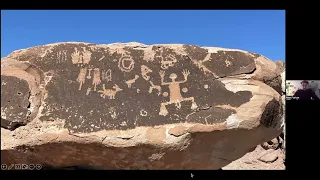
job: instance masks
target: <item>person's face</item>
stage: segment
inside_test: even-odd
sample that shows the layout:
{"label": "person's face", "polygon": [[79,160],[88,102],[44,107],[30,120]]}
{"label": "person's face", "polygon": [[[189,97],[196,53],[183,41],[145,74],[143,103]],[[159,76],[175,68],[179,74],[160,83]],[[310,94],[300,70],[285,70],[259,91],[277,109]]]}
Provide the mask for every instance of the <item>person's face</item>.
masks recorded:
{"label": "person's face", "polygon": [[302,83],[302,89],[304,89],[304,90],[308,88],[308,84],[306,83]]}

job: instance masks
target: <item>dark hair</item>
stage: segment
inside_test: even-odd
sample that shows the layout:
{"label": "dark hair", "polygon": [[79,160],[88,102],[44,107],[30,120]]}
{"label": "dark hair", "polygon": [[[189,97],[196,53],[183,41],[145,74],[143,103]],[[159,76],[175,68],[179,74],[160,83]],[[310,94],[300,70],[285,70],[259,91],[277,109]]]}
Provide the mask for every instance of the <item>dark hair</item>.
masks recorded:
{"label": "dark hair", "polygon": [[308,84],[310,83],[306,80],[304,80],[300,83],[303,84],[304,83]]}

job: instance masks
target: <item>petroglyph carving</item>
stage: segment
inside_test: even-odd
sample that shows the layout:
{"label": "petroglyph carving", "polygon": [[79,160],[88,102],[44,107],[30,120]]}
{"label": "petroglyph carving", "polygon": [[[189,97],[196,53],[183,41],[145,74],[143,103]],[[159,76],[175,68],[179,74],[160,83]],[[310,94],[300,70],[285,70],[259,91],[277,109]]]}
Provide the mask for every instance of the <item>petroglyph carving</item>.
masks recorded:
{"label": "petroglyph carving", "polygon": [[91,79],[91,74],[92,68],[89,68],[88,71],[87,79]]}
{"label": "petroglyph carving", "polygon": [[193,64],[194,64],[206,74],[207,73],[209,73],[213,75],[215,79],[216,78],[219,78],[219,76],[218,76],[213,72],[208,69],[204,64],[204,62],[211,61],[211,53],[208,53],[204,59],[202,60],[198,60],[192,59]]}
{"label": "petroglyph carving", "polygon": [[53,76],[46,76],[44,79],[44,85],[46,86],[51,80]]}
{"label": "petroglyph carving", "polygon": [[140,115],[143,116],[147,116],[147,111],[143,110],[140,110]]}
{"label": "petroglyph carving", "polygon": [[66,51],[61,51],[57,52],[57,57],[58,63],[66,62],[67,60],[67,58]]}
{"label": "petroglyph carving", "polygon": [[85,50],[84,46],[83,48],[83,52],[82,55],[83,53],[82,57],[83,61],[84,64],[88,64],[90,62],[92,53],[89,51]]}
{"label": "petroglyph carving", "polygon": [[161,93],[161,86],[157,85],[154,85],[152,81],[150,81],[150,84],[149,91],[147,92],[152,93],[153,89],[159,90],[158,91],[158,97]]}
{"label": "petroglyph carving", "polygon": [[80,83],[78,91],[79,90],[83,89],[82,88],[82,86],[85,82],[86,76],[87,68],[80,68],[80,71],[78,76],[77,81],[78,82]]}
{"label": "petroglyph carving", "polygon": [[141,68],[141,74],[143,78],[147,81],[150,79],[150,76],[147,74],[152,72],[152,70],[151,69],[144,65],[142,65]]}
{"label": "petroglyph carving", "polygon": [[54,71],[51,70],[43,74],[45,75],[44,82],[44,86],[46,86],[51,80],[55,74]]}
{"label": "petroglyph carving", "polygon": [[98,61],[100,61],[104,59],[105,58],[104,54]]}
{"label": "petroglyph carving", "polygon": [[225,63],[228,68],[230,65],[233,65],[231,64],[233,63],[228,60],[226,60]]}
{"label": "petroglyph carving", "polygon": [[117,116],[117,113],[116,112],[112,112],[111,115],[111,116],[114,120]]}
{"label": "petroglyph carving", "polygon": [[73,65],[74,64],[87,64],[89,63],[91,59],[91,54],[93,54],[89,51],[88,51],[84,48],[83,47],[82,51],[78,51],[78,49],[77,48],[73,49],[75,50],[71,55]]}
{"label": "petroglyph carving", "polygon": [[182,81],[176,81],[177,75],[174,73],[170,74],[169,78],[171,79],[171,82],[164,82],[165,71],[160,71],[161,83],[161,85],[168,85],[169,87],[170,95],[170,99],[168,102],[162,103],[161,104],[159,115],[161,115],[166,116],[168,113],[166,106],[171,104],[175,104],[176,108],[179,109],[181,108],[181,102],[186,101],[190,101],[192,102],[191,109],[193,110],[197,108],[197,105],[194,100],[194,97],[190,97],[186,98],[182,97],[180,88],[180,84],[186,82],[190,73],[188,70],[184,70],[182,73],[184,77],[184,80]]}
{"label": "petroglyph carving", "polygon": [[120,123],[120,126],[127,126],[127,122],[125,121],[124,121]]}
{"label": "petroglyph carving", "polygon": [[75,48],[75,53],[74,51],[71,55],[73,64],[82,63],[83,63],[83,59],[81,55],[80,56],[80,52],[76,49],[78,48]]}
{"label": "petroglyph carving", "polygon": [[121,71],[126,72],[130,72],[134,67],[135,62],[134,61],[131,57],[127,56],[125,56],[121,58],[120,59],[118,63],[118,66]]}
{"label": "petroglyph carving", "polygon": [[168,69],[168,68],[173,66],[175,62],[176,64],[177,60],[173,55],[169,55],[164,61],[164,58],[162,56],[158,56],[161,58],[161,68],[164,69]]}
{"label": "petroglyph carving", "polygon": [[182,88],[182,92],[186,93],[187,91],[188,93],[188,89],[186,88]]}
{"label": "petroglyph carving", "polygon": [[107,97],[108,95],[109,99],[115,99],[115,94],[116,96],[117,92],[124,90],[122,89],[117,85],[115,84],[113,87],[113,89],[107,89],[105,88],[105,84],[103,84],[103,90],[99,90],[98,92],[102,94],[100,96],[105,99],[106,95]]}
{"label": "petroglyph carving", "polygon": [[108,107],[108,110],[112,118],[113,119],[117,118],[118,113],[117,115],[116,110],[114,107],[110,107],[109,109]]}
{"label": "petroglyph carving", "polygon": [[128,86],[128,88],[131,88],[132,84],[136,82],[135,81],[140,77],[137,75],[136,74],[134,78],[129,80],[125,82]]}
{"label": "petroglyph carving", "polygon": [[94,91],[96,91],[96,86],[100,84],[101,82],[100,76],[100,72],[99,68],[95,68],[94,71],[92,84],[94,87]]}
{"label": "petroglyph carving", "polygon": [[211,114],[205,117],[206,126],[207,125],[209,124],[207,120],[207,118],[211,117]]}
{"label": "petroglyph carving", "polygon": [[102,71],[102,80],[108,81],[106,82],[112,81],[112,74],[111,69],[106,70],[108,71]]}
{"label": "petroglyph carving", "polygon": [[91,91],[91,88],[88,88],[86,92],[86,95],[89,95]]}

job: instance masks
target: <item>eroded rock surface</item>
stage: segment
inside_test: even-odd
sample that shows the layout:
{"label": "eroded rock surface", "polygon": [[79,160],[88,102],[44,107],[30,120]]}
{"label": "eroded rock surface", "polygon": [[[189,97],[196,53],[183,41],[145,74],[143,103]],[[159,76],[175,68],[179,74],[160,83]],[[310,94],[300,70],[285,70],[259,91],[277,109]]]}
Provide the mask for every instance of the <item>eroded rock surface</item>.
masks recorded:
{"label": "eroded rock surface", "polygon": [[[281,96],[277,90],[281,90],[281,77],[276,64],[263,56],[240,50],[177,44],[146,45],[138,43],[122,43],[103,45],[84,43],[56,43],[15,51],[1,61],[1,77],[2,87],[1,96],[9,96],[14,99],[1,98],[1,111],[5,111],[6,116],[2,116],[1,153],[3,163],[41,163],[48,166],[57,167],[80,166],[92,166],[98,169],[218,169],[241,157],[257,145],[275,138],[281,133],[283,124],[283,104]],[[18,122],[25,126],[13,126],[11,122]],[[274,78],[280,80],[275,83]]]}
{"label": "eroded rock surface", "polygon": [[36,117],[41,103],[42,94],[39,86],[42,80],[41,71],[37,68],[29,63],[17,61],[13,59],[6,58],[2,58],[1,61],[1,127],[4,127],[8,129],[13,129],[20,126],[26,124]]}

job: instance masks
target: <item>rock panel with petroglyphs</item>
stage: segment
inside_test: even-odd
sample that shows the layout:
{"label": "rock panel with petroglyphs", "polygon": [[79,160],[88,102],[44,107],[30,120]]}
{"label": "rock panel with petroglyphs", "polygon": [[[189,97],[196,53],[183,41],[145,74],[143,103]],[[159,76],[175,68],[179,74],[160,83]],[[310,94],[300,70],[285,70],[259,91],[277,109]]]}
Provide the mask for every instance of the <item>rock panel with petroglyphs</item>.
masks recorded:
{"label": "rock panel with petroglyphs", "polygon": [[[50,165],[68,163],[75,165],[78,162],[94,163],[97,168],[123,168],[128,167],[142,169],[183,169],[187,168],[216,169],[242,156],[252,147],[264,140],[278,135],[283,112],[280,94],[263,82],[267,78],[271,78],[278,73],[275,69],[262,65],[268,62],[271,66],[273,62],[259,55],[245,51],[177,44],[144,45],[139,43],[115,44],[106,45],[83,43],[56,43],[16,51],[10,54],[5,62],[1,61],[2,79],[9,83],[25,80],[25,85],[21,84],[21,90],[25,94],[30,91],[33,98],[27,97],[21,100],[17,97],[18,102],[31,102],[33,116],[26,120],[16,114],[26,115],[28,108],[10,112],[7,119],[2,118],[1,122],[7,122],[14,117],[26,125],[13,131],[15,137],[10,135],[6,138],[30,138],[17,144],[8,143],[2,147],[9,149],[25,143],[42,148],[47,148],[58,142],[71,141],[82,145],[85,141],[115,148],[116,155],[98,159],[91,155],[93,160],[89,160],[85,157],[79,161],[70,157],[69,161],[46,160]],[[211,143],[207,150],[202,149],[203,153],[190,159],[190,153],[201,147],[198,143],[211,138],[218,140]],[[135,147],[135,150],[116,152],[123,147]],[[34,126],[44,129],[52,129],[42,132],[33,132]],[[144,145],[145,155],[137,154],[141,144]],[[9,104],[1,100],[1,110],[9,107]],[[88,145],[86,153],[97,154]],[[61,148],[66,148],[75,153],[75,149],[63,144]],[[0,94],[16,93],[8,88]],[[249,139],[241,144],[237,143],[238,138]],[[17,73],[11,73],[17,71],[28,75],[23,78]],[[166,161],[176,156],[177,161]],[[59,156],[69,156],[65,153],[60,153]],[[44,139],[40,143],[35,137]],[[5,124],[1,123],[2,127],[9,129]],[[120,161],[128,155],[128,160]],[[107,166],[103,160],[109,159]],[[9,150],[4,152],[11,154]]]}

